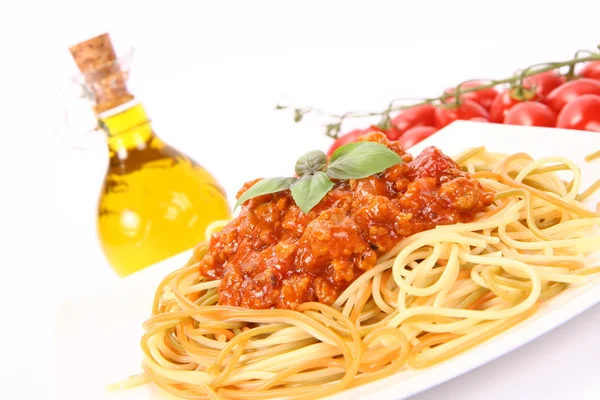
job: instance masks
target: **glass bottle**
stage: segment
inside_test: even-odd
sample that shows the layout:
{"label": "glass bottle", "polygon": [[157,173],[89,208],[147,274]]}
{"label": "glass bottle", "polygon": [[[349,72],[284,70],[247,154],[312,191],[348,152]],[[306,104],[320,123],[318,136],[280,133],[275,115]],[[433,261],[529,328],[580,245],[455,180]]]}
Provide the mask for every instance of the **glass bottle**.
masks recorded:
{"label": "glass bottle", "polygon": [[97,227],[100,243],[104,253],[117,274],[125,276],[171,256],[191,248],[205,239],[204,234],[206,227],[213,221],[230,217],[230,211],[224,191],[212,176],[196,162],[163,141],[157,136],[143,106],[128,90],[127,83],[129,72],[125,61],[117,59],[108,34],[104,34],[69,48],[82,73],[79,82],[94,110],[99,128],[105,133],[109,152],[109,162],[98,204]]}

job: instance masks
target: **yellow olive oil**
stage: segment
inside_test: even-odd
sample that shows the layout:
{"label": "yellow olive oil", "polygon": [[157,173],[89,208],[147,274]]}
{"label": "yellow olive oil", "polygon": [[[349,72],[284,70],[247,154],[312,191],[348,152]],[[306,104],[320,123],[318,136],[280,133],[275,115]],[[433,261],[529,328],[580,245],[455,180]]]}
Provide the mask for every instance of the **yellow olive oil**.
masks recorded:
{"label": "yellow olive oil", "polygon": [[110,161],[99,200],[97,228],[101,245],[106,256],[113,268],[119,275],[124,276],[190,248],[205,239],[204,234],[206,227],[213,221],[230,217],[230,211],[224,191],[208,172],[192,160],[160,140],[154,133],[142,105],[138,104],[116,113],[112,109],[109,116],[99,115],[100,126],[107,132]]}
{"label": "yellow olive oil", "polygon": [[113,268],[119,275],[125,276],[192,247],[205,239],[205,229],[213,221],[227,218],[231,215],[224,192],[212,176],[197,163],[168,145],[156,136],[144,109],[129,90],[131,52],[127,57],[117,58],[110,36],[106,33],[69,47],[70,51],[82,75],[76,80],[81,86],[83,98],[89,101],[95,112],[99,127],[106,133],[109,152],[109,164],[98,203],[97,229],[102,249]]}

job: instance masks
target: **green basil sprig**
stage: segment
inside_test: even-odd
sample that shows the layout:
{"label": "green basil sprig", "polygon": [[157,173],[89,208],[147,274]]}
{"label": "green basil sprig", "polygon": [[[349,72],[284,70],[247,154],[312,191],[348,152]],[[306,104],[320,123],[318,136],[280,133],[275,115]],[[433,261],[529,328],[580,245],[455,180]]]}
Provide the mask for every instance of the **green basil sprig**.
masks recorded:
{"label": "green basil sprig", "polygon": [[269,178],[263,179],[257,182],[251,187],[242,194],[239,198],[235,205],[234,209],[241,205],[246,201],[250,199],[261,195],[270,194],[285,190],[290,188],[291,184],[295,182],[296,178],[275,177],[277,178]]}
{"label": "green basil sprig", "polygon": [[334,184],[326,174],[322,171],[318,171],[310,175],[305,175],[291,185],[291,193],[293,198],[296,203],[305,214],[309,212],[314,206],[318,204],[329,191],[333,188]]}
{"label": "green basil sprig", "polygon": [[300,178],[306,174],[313,173],[324,170],[327,164],[327,158],[324,152],[320,150],[314,150],[305,154],[298,159],[295,165],[295,171]]}
{"label": "green basil sprig", "polygon": [[330,178],[341,180],[356,179],[364,178],[374,174],[379,173],[394,165],[403,163],[402,158],[397,154],[382,144],[371,142],[356,142],[341,146],[333,153],[328,162],[325,153],[319,150],[310,151],[299,158],[296,163],[295,171],[299,178],[281,177],[264,179],[259,181],[241,195],[235,205],[234,210],[246,201],[250,199],[261,195],[270,194],[289,189],[296,204],[306,214],[323,199],[323,197],[335,186]]}

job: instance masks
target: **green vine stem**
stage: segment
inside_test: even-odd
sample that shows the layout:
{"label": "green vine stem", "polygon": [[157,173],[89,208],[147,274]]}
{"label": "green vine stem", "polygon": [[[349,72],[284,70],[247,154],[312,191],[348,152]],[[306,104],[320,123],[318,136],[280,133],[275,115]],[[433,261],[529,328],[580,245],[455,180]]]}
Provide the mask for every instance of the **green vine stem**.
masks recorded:
{"label": "green vine stem", "polygon": [[[565,75],[568,80],[574,77],[575,66],[580,63],[600,60],[600,53],[584,50],[578,50],[573,58],[565,61],[535,64],[517,72],[513,76],[503,79],[487,79],[479,80],[471,79],[461,82],[451,91],[445,91],[441,96],[430,98],[425,98],[421,101],[409,105],[395,106],[396,102],[407,99],[395,99],[389,103],[388,107],[382,111],[369,111],[365,112],[359,111],[336,114],[309,107],[298,108],[285,105],[277,105],[275,110],[284,110],[293,109],[295,122],[300,122],[306,114],[311,114],[329,118],[333,122],[326,124],[325,134],[334,139],[338,137],[341,131],[342,124],[346,119],[353,118],[383,117],[379,125],[383,127],[388,126],[391,122],[390,114],[402,110],[427,104],[440,105],[447,107],[456,107],[460,105],[460,95],[507,84],[518,89],[523,89],[523,83],[526,77],[565,67],[570,67]],[[487,82],[476,86],[462,87],[473,81]],[[445,101],[454,96],[454,101],[449,104]]]}

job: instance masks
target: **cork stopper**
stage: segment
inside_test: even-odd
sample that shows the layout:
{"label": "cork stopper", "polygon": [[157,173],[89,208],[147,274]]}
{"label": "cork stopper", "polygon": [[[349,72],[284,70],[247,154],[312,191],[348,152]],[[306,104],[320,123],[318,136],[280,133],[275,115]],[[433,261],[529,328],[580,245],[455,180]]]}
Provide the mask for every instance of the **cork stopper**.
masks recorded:
{"label": "cork stopper", "polygon": [[70,51],[74,59],[80,70],[84,75],[86,85],[93,97],[96,104],[94,108],[96,113],[101,113],[111,109],[134,99],[134,96],[129,93],[126,86],[127,76],[127,71],[122,71],[119,61],[116,56],[109,34],[106,33],[70,47]]}

